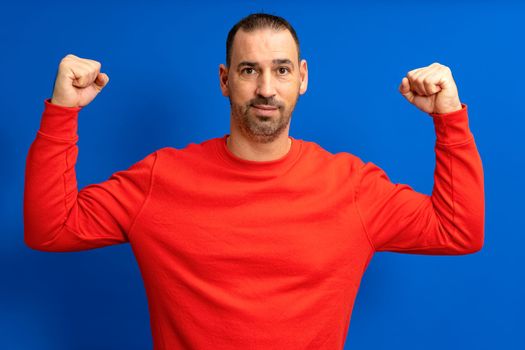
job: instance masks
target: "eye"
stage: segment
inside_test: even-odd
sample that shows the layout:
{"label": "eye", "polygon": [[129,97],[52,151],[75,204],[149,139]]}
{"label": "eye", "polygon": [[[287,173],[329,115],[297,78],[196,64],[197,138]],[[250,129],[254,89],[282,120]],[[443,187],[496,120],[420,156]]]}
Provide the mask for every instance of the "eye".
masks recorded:
{"label": "eye", "polygon": [[240,71],[244,74],[251,75],[255,73],[255,72],[254,68],[250,67],[245,67],[247,68],[244,68]]}
{"label": "eye", "polygon": [[290,72],[290,69],[287,67],[279,67],[278,70],[279,75],[285,75]]}

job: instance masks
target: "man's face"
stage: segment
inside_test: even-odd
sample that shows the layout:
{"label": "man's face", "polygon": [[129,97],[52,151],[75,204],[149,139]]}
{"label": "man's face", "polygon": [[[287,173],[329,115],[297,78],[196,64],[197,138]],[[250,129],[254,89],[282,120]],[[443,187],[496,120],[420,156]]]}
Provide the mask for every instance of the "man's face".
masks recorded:
{"label": "man's face", "polygon": [[232,121],[234,127],[238,127],[245,137],[253,141],[265,143],[272,142],[283,132],[288,130],[290,119],[299,95],[305,93],[307,86],[307,65],[305,59],[299,63],[296,43],[288,30],[261,29],[251,32],[246,32],[241,29],[235,35],[232,47],[230,68],[220,65],[221,90],[224,96],[228,96],[230,100]]}

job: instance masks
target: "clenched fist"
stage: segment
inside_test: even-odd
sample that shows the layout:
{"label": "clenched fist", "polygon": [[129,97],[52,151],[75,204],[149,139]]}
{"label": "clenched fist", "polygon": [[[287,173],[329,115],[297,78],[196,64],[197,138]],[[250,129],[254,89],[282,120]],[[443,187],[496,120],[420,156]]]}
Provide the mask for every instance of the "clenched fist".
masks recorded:
{"label": "clenched fist", "polygon": [[411,103],[421,110],[427,113],[441,113],[439,114],[450,113],[462,109],[462,106],[458,95],[458,91],[449,67],[436,63],[429,65],[429,66],[412,70],[403,78],[399,88],[400,93]]}
{"label": "clenched fist", "polygon": [[100,72],[101,64],[95,60],[85,59],[69,54],[62,59],[60,63],[54,87],[51,103],[67,107],[83,107],[90,103],[96,96],[106,85],[109,81],[108,75]]}

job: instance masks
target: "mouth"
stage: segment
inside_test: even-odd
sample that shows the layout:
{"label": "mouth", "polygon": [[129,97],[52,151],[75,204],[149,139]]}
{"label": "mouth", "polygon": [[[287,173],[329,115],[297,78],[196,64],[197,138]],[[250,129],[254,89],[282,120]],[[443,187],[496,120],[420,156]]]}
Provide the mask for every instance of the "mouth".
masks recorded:
{"label": "mouth", "polygon": [[260,105],[252,105],[252,107],[253,107],[260,110],[268,111],[277,110],[278,108],[278,107],[271,105],[262,105],[258,104]]}
{"label": "mouth", "polygon": [[250,105],[253,109],[256,116],[260,118],[264,118],[265,122],[271,120],[268,118],[274,117],[278,111],[279,108],[275,106],[269,105]]}

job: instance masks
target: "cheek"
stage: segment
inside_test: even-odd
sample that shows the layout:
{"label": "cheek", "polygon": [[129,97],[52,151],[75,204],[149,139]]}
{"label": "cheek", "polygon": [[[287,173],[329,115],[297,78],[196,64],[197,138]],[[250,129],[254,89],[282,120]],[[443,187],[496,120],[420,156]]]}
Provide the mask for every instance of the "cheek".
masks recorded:
{"label": "cheek", "polygon": [[244,82],[235,82],[229,86],[230,98],[237,103],[242,103],[253,98],[255,89],[251,84]]}
{"label": "cheek", "polygon": [[283,85],[280,90],[280,96],[283,101],[287,104],[287,106],[293,105],[296,101],[300,88],[300,83],[298,82],[293,81]]}

